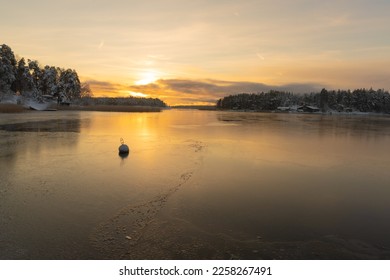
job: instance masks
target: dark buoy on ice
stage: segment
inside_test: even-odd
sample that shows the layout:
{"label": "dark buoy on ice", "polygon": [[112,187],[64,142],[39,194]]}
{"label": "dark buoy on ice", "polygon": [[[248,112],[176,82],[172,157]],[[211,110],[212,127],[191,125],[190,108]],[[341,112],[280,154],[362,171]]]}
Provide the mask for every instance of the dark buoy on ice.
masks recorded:
{"label": "dark buoy on ice", "polygon": [[124,145],[124,140],[122,138],[120,139],[121,145],[119,147],[119,155],[122,156],[127,156],[129,153],[129,148],[125,143]]}

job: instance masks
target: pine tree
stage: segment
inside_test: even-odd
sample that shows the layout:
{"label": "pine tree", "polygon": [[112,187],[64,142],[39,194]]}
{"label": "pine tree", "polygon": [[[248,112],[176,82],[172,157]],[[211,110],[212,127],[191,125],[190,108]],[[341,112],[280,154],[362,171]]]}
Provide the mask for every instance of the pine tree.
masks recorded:
{"label": "pine tree", "polygon": [[320,93],[320,107],[322,111],[322,112],[326,112],[328,109],[328,102],[329,96],[328,91],[324,88],[323,88]]}
{"label": "pine tree", "polygon": [[42,71],[39,66],[39,63],[35,60],[28,60],[28,65],[30,73],[31,74],[34,86],[30,96],[28,97],[32,97],[38,100],[41,100],[42,98],[42,93],[41,89],[42,85]]}
{"label": "pine tree", "polygon": [[57,68],[52,66],[44,66],[46,67],[42,70],[42,74],[41,89],[43,95],[57,96],[58,94],[58,85],[59,75],[60,69]]}
{"label": "pine tree", "polygon": [[0,92],[4,94],[9,93],[13,84],[16,80],[16,60],[13,52],[10,47],[4,44],[0,46]]}
{"label": "pine tree", "polygon": [[19,92],[22,95],[27,95],[33,91],[34,89],[34,82],[30,72],[28,66],[27,66],[24,58],[21,58],[18,63],[17,66],[16,75],[15,88],[15,92]]}
{"label": "pine tree", "polygon": [[75,70],[69,69],[66,70],[61,72],[59,79],[58,88],[59,86],[59,95],[61,100],[69,100],[69,101],[76,98],[80,98],[81,88],[80,80],[79,79],[77,74]]}

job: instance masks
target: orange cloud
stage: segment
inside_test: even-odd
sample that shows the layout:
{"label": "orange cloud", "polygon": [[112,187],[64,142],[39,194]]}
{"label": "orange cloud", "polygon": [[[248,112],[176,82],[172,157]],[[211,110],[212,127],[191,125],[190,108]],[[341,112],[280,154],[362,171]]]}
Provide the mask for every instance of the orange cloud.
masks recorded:
{"label": "orange cloud", "polygon": [[207,105],[215,104],[218,99],[231,94],[244,93],[250,93],[265,92],[271,90],[287,91],[297,93],[306,93],[318,91],[325,86],[317,84],[290,84],[279,86],[274,86],[261,83],[238,81],[228,81],[207,79],[207,80],[171,79],[161,79],[152,83],[141,85],[128,85],[117,83],[113,83],[105,81],[99,81],[93,80],[87,81],[90,85],[95,96],[127,96],[131,95],[158,98],[170,105]]}

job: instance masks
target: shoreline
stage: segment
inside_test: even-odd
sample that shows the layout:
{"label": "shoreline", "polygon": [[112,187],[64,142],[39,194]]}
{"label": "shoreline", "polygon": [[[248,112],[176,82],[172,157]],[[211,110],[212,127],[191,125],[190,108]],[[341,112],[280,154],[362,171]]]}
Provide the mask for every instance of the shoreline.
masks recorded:
{"label": "shoreline", "polygon": [[295,114],[316,115],[325,115],[329,116],[333,115],[350,116],[389,116],[389,113],[363,112],[358,111],[346,112],[329,111],[325,112],[311,112],[289,111],[272,111],[240,110],[226,109],[228,110],[214,109],[186,108],[173,106],[171,107],[136,106],[120,105],[89,105],[85,106],[79,105],[64,106],[66,105],[49,104],[46,109],[38,109],[36,110],[32,107],[28,108],[20,104],[4,103],[0,103],[0,114],[24,113],[34,111],[86,111],[109,112],[159,112],[172,109],[181,110],[185,109],[188,110],[212,111],[246,113],[265,113],[286,114],[290,114],[297,115]]}
{"label": "shoreline", "polygon": [[236,110],[230,109],[224,110],[218,109],[216,111],[223,112],[227,112],[248,113],[264,113],[285,114],[290,114],[294,115],[298,114],[311,115],[329,115],[327,116],[336,115],[343,115],[347,116],[351,115],[366,116],[364,115],[381,116],[389,116],[390,114],[390,113],[386,113],[366,112],[355,111],[349,112],[338,112],[334,111],[320,112],[309,112],[289,111],[265,111],[245,110]]}
{"label": "shoreline", "polygon": [[21,105],[16,104],[12,104],[0,103],[0,113],[21,113],[26,111],[27,109]]}
{"label": "shoreline", "polygon": [[41,110],[41,109],[34,110],[32,107],[28,108],[22,105],[18,104],[0,104],[0,113],[10,114],[11,113],[22,113],[34,111],[89,111],[112,112],[161,112],[164,108],[160,107],[146,106],[137,106],[115,105],[93,105],[85,106],[75,105],[71,106],[55,105],[50,105],[46,108]]}
{"label": "shoreline", "polygon": [[58,106],[49,106],[48,109],[56,109],[59,111],[90,111],[111,112],[161,112],[164,108],[160,107],[146,106],[138,106],[116,105],[90,105],[86,106],[76,105],[67,106],[59,105],[61,106],[56,105]]}

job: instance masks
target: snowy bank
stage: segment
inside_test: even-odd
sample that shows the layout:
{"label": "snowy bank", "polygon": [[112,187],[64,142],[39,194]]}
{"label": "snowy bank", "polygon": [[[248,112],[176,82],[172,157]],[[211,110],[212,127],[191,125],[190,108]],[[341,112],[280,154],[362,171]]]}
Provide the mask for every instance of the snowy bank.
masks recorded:
{"label": "snowy bank", "polygon": [[40,102],[32,98],[28,98],[20,96],[21,95],[11,94],[3,94],[1,97],[0,102],[0,106],[4,109],[1,111],[7,111],[7,113],[10,108],[22,107],[21,108],[28,109],[39,110],[37,111],[47,110],[49,106],[53,104],[53,102]]}

